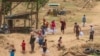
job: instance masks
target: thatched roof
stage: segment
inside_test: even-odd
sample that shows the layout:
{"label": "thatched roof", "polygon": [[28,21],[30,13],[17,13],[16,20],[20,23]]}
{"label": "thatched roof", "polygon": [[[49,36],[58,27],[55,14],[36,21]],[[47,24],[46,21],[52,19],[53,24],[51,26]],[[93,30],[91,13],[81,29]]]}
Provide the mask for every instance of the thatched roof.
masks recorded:
{"label": "thatched roof", "polygon": [[28,16],[32,14],[36,14],[36,12],[31,13],[29,12],[23,12],[25,13],[21,13],[10,15],[6,16],[5,19],[27,19]]}

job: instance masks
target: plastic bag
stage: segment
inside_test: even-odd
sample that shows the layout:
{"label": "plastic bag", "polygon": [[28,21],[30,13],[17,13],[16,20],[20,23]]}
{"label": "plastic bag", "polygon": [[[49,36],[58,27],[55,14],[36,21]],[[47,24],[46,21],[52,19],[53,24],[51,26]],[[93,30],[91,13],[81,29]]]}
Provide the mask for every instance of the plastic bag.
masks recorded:
{"label": "plastic bag", "polygon": [[36,41],[38,44],[39,40],[39,37],[36,37]]}
{"label": "plastic bag", "polygon": [[79,35],[81,38],[84,34],[82,31],[80,31]]}

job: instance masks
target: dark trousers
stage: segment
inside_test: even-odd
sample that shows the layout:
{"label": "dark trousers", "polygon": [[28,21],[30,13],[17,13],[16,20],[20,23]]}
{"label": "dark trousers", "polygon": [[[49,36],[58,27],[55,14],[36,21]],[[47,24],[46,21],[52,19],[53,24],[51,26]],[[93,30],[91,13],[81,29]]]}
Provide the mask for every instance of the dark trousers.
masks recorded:
{"label": "dark trousers", "polygon": [[42,34],[45,35],[45,29],[42,29]]}
{"label": "dark trousers", "polygon": [[90,36],[89,40],[93,41],[94,39],[94,35],[90,35]]}
{"label": "dark trousers", "polygon": [[78,29],[76,32],[76,36],[79,41],[79,35],[80,31]]}
{"label": "dark trousers", "polygon": [[31,50],[33,53],[34,49],[34,44],[31,44]]}

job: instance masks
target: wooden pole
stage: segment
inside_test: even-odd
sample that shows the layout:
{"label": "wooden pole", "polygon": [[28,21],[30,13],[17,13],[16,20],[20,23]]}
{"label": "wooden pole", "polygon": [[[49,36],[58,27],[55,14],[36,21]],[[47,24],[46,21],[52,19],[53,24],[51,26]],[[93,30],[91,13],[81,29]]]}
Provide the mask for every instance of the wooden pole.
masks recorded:
{"label": "wooden pole", "polygon": [[36,9],[36,29],[38,29],[38,22],[39,22],[38,18],[39,6],[38,0],[37,1],[36,6],[37,4]]}
{"label": "wooden pole", "polygon": [[26,26],[26,19],[24,19],[24,29]]}
{"label": "wooden pole", "polygon": [[0,27],[2,23],[2,17],[1,8],[0,10]]}
{"label": "wooden pole", "polygon": [[28,15],[29,27],[31,27],[31,21],[29,17]]}
{"label": "wooden pole", "polygon": [[2,10],[3,14],[3,18],[4,16],[3,23],[4,25],[5,23],[5,3],[6,2],[2,1],[2,8],[3,12]]}
{"label": "wooden pole", "polygon": [[0,14],[0,27],[2,23],[2,1],[1,3]]}
{"label": "wooden pole", "polygon": [[31,22],[31,28],[32,26],[32,17],[33,7],[32,9],[33,4],[31,2],[31,20],[30,18]]}

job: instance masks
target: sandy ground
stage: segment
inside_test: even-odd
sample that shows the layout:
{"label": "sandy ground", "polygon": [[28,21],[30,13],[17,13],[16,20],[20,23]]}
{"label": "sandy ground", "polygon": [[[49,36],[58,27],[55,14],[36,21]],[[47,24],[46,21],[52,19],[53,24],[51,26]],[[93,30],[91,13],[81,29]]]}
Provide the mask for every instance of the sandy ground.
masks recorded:
{"label": "sandy ground", "polygon": [[[66,29],[66,33],[65,34],[61,34],[58,27],[57,31],[58,29],[58,32],[54,35],[47,35],[46,38],[48,41],[47,40],[48,45],[48,49],[49,53],[48,51],[48,56],[59,56],[61,52],[62,51],[58,51],[56,47],[57,45],[57,41],[60,36],[64,37],[63,38],[62,41],[63,39],[63,44],[66,48],[67,50],[72,47],[75,46],[79,46],[83,44],[86,44],[87,39],[88,41],[89,34],[88,36],[89,32],[89,25],[93,24],[95,29],[95,33],[96,31],[95,35],[95,39],[93,43],[95,42],[100,43],[99,39],[100,41],[100,24],[99,20],[100,22],[99,16],[100,18],[100,2],[98,2],[96,6],[90,11],[89,12],[91,13],[87,13],[88,17],[87,15],[88,19],[91,19],[91,22],[89,23],[87,23],[86,27],[82,28],[82,29],[85,34],[80,40],[76,40],[75,35],[73,32],[73,26],[69,27]],[[10,34],[6,34],[4,35],[5,34],[0,34],[1,37],[4,36],[4,37],[1,43],[0,44],[0,56],[9,56],[9,54],[8,49],[4,49],[6,48],[6,43],[9,42],[10,44],[14,44],[16,49],[16,51],[15,56],[41,56],[41,50],[36,42],[35,45],[36,43],[35,48],[35,53],[32,53],[31,55],[30,51],[30,47],[29,43],[30,35],[28,34],[21,34],[17,33],[14,33]],[[21,49],[21,43],[23,39],[25,40],[26,44],[26,53],[24,54],[22,54]],[[69,54],[68,56],[73,56]],[[50,42],[53,41],[55,42]]]}

